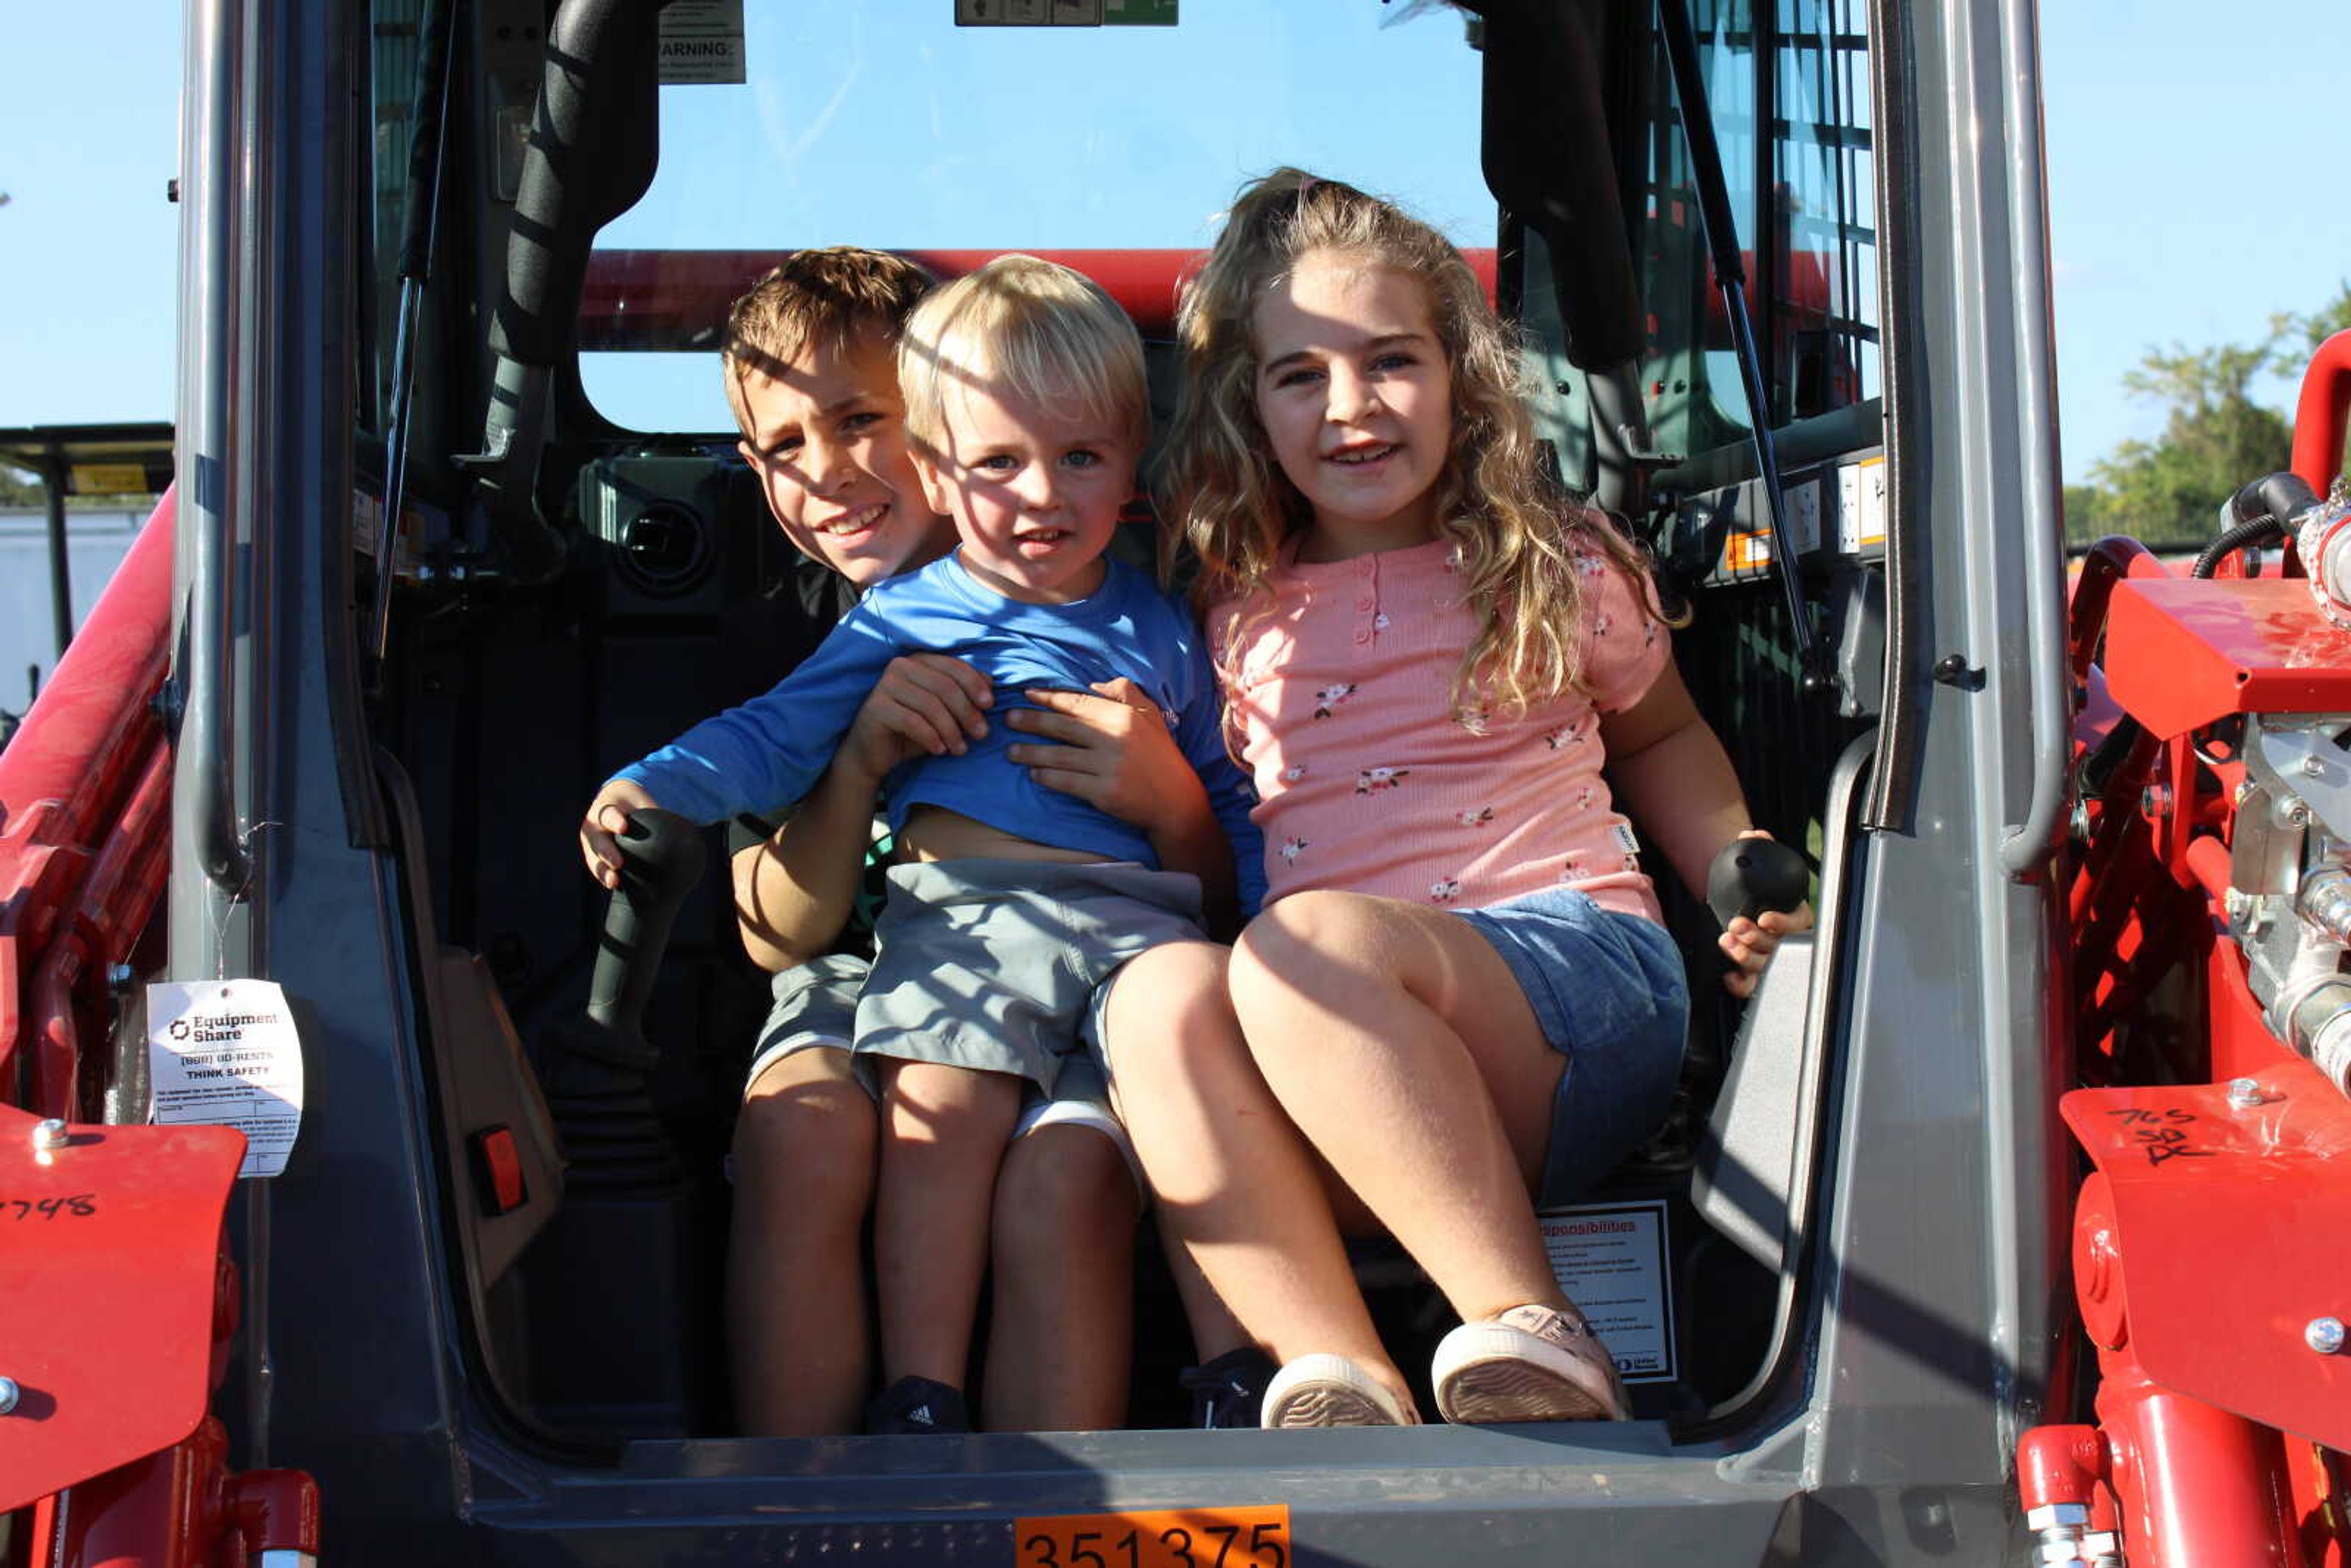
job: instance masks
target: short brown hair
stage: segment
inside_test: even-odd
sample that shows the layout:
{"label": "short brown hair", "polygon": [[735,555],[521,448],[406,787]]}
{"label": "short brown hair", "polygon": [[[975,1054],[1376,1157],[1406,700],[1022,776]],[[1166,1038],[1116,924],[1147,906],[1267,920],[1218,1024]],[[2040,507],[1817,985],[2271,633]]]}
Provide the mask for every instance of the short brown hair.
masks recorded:
{"label": "short brown hair", "polygon": [[813,343],[837,350],[862,330],[876,330],[893,343],[913,308],[932,286],[932,278],[918,265],[895,255],[851,246],[799,250],[763,277],[731,306],[721,348],[730,402],[741,413],[739,387],[746,373],[754,369],[773,378]]}

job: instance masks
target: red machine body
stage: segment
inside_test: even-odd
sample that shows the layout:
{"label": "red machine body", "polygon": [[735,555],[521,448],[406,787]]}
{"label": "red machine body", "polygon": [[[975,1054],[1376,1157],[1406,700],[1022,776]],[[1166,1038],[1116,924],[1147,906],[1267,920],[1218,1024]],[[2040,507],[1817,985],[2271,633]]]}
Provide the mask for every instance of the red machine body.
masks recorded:
{"label": "red machine body", "polygon": [[0,1515],[29,1507],[28,1562],[67,1568],[93,1563],[192,1564],[245,1561],[265,1552],[317,1553],[318,1489],[298,1471],[229,1471],[223,1427],[208,1414],[239,1314],[239,1281],[225,1243],[224,1214],[244,1155],[245,1137],[229,1127],[98,1125],[87,1056],[110,1038],[122,986],[115,979],[148,928],[168,872],[171,747],[155,704],[167,664],[174,501],[167,493],[0,760],[0,798],[12,807],[0,827],[0,1082],[20,1072],[26,1110],[0,1101]]}
{"label": "red machine body", "polygon": [[[2090,688],[2079,731],[2086,797],[2071,889],[2082,1088],[2064,1097],[2061,1113],[2095,1167],[2077,1198],[2073,1260],[2076,1299],[2100,1367],[2095,1426],[2044,1426],[2027,1434],[2018,1448],[2021,1500],[2051,1562],[2127,1562],[2137,1568],[2340,1568],[2351,1560],[2351,1363],[2342,1327],[2351,1312],[2351,1257],[2338,1244],[2351,1224],[2351,1098],[2281,1039],[2250,982],[2248,956],[2239,939],[2257,891],[2241,886],[2240,810],[2273,809],[2248,773],[2244,720],[2252,715],[2286,727],[2351,713],[2351,636],[2326,622],[2302,578],[2180,577],[2129,541],[2106,540],[2092,552],[2073,605],[2073,665]],[[2294,465],[2314,488],[2338,471],[2351,404],[2351,332],[2324,345],[2303,386]],[[2185,977],[2197,1000],[2171,1031],[2154,1026]],[[2333,765],[2314,754],[2300,771],[2321,783]],[[2311,819],[2298,802],[2278,812],[2288,825]]]}

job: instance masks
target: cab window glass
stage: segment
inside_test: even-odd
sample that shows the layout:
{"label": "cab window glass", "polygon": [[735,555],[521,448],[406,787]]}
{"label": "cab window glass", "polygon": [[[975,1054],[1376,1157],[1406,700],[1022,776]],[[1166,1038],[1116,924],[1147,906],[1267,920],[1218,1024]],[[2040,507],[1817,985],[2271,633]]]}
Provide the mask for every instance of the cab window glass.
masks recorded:
{"label": "cab window glass", "polygon": [[1478,156],[1479,66],[1459,12],[1448,5],[1365,0],[1183,0],[1176,26],[956,26],[949,0],[879,0],[817,5],[754,3],[746,8],[746,83],[663,87],[660,168],[647,195],[600,235],[582,323],[581,380],[601,413],[634,429],[726,430],[731,422],[711,362],[712,333],[630,333],[625,352],[603,351],[588,318],[666,319],[664,299],[701,261],[677,253],[740,253],[743,287],[779,253],[806,245],[852,243],[904,249],[1204,248],[1226,204],[1244,179],[1290,163],[1396,197],[1468,247],[1494,245],[1495,214]]}
{"label": "cab window glass", "polygon": [[[1865,6],[1858,0],[1694,0],[1690,8],[1740,249],[1775,426],[1878,396],[1880,377],[1873,160]],[[1698,452],[1738,439],[1750,417],[1719,294],[1708,266],[1692,176],[1662,46],[1652,68],[1658,110],[1651,126],[1646,278],[1653,310],[1652,357],[1646,367],[1653,425],[1662,444]]]}

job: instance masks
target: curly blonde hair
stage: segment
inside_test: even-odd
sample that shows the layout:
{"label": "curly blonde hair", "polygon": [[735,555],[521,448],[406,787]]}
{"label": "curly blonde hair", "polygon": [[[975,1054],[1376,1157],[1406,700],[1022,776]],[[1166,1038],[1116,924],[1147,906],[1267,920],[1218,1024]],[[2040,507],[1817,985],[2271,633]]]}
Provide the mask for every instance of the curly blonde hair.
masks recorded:
{"label": "curly blonde hair", "polygon": [[1478,625],[1454,681],[1454,703],[1464,711],[1517,712],[1584,686],[1579,633],[1583,589],[1574,558],[1577,548],[1600,555],[1638,584],[1646,569],[1636,552],[1607,521],[1546,476],[1526,404],[1525,362],[1515,335],[1496,318],[1470,266],[1441,234],[1392,204],[1343,183],[1282,167],[1243,187],[1205,265],[1186,289],[1177,318],[1186,369],[1164,479],[1172,551],[1180,538],[1200,559],[1196,591],[1203,604],[1259,596],[1287,542],[1311,522],[1311,507],[1277,465],[1257,409],[1255,308],[1311,256],[1323,254],[1395,271],[1422,283],[1450,377],[1453,434],[1436,494],[1439,534],[1456,546],[1463,593]]}

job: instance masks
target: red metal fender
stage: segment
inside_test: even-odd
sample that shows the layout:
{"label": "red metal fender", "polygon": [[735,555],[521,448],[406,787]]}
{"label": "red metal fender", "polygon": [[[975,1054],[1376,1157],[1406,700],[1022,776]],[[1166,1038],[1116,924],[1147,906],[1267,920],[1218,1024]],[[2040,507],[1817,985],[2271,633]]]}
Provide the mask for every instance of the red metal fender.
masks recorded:
{"label": "red metal fender", "polygon": [[2106,1348],[2127,1346],[2148,1377],[2167,1389],[2336,1449],[2351,1449],[2351,1354],[2321,1354],[2304,1337],[2314,1320],[2351,1317],[2351,1253],[2337,1239],[2351,1232],[2351,1103],[2307,1061],[2283,1058],[2256,1076],[2262,1102],[2239,1107],[2219,1085],[2182,1085],[2075,1091],[2061,1100],[2061,1113],[2098,1168],[2083,1191],[2074,1251],[2075,1287],[2091,1335]]}
{"label": "red metal fender", "polygon": [[2315,611],[2307,581],[2295,579],[2221,580],[2136,577],[2114,583],[2106,623],[2104,666],[2108,694],[2156,737],[2166,740],[2232,714],[2351,712],[2351,634],[2334,628]]}
{"label": "red metal fender", "polygon": [[36,1147],[37,1117],[0,1105],[0,1373],[16,1385],[16,1405],[0,1418],[0,1513],[183,1441],[206,1416],[216,1331],[235,1308],[220,1265],[223,1217],[246,1147],[242,1134],[223,1127],[71,1126],[61,1148]]}

